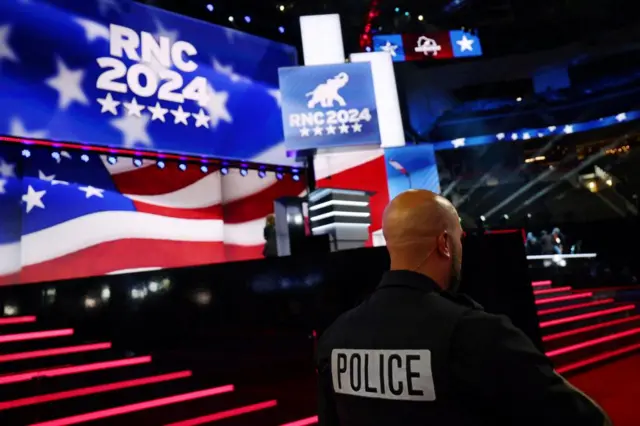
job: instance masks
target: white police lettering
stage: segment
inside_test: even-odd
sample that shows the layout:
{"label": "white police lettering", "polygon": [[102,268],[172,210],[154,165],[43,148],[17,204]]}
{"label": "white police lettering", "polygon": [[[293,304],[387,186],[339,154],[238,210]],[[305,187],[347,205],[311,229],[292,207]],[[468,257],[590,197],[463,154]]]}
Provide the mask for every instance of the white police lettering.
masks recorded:
{"label": "white police lettering", "polygon": [[[157,96],[157,100],[182,104],[187,100],[195,101],[200,107],[206,106],[209,101],[207,80],[203,77],[196,76],[185,86],[182,74],[170,69],[174,67],[183,73],[193,73],[198,69],[198,65],[193,59],[198,53],[193,45],[185,41],[172,41],[166,37],[155,38],[152,34],[143,31],[139,33],[132,29],[120,25],[110,24],[110,56],[97,58],[98,65],[104,70],[97,80],[96,87],[106,91],[125,94],[131,91],[136,97],[145,98]],[[125,58],[136,63],[128,67],[123,60]],[[114,112],[112,108],[103,108],[103,112]]]}
{"label": "white police lettering", "polygon": [[[339,91],[349,83],[349,75],[343,71],[335,76],[318,85],[305,95],[307,99],[307,108],[313,110],[319,107],[329,110],[313,111],[289,114],[289,125],[300,130],[301,136],[318,136],[357,133],[363,132],[361,121],[367,122],[371,121],[371,113],[369,108],[358,109],[354,108],[346,109],[348,104]],[[337,105],[341,109],[329,109]],[[309,130],[313,128],[313,134]]]}
{"label": "white police lettering", "polygon": [[336,393],[372,398],[413,401],[434,401],[436,397],[431,366],[431,352],[427,350],[367,350],[333,349],[331,359],[331,365],[333,388]]}

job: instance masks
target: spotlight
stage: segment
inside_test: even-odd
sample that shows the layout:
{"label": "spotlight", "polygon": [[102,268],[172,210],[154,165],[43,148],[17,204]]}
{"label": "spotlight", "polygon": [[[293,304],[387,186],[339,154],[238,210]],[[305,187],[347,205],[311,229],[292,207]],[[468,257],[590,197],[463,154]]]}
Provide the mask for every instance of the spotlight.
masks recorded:
{"label": "spotlight", "polygon": [[277,172],[276,175],[276,179],[278,180],[282,180],[283,178],[283,174],[281,172]]}
{"label": "spotlight", "polygon": [[486,219],[485,216],[481,215],[479,218],[481,222],[485,222]]}
{"label": "spotlight", "polygon": [[396,7],[395,10],[396,13],[400,12],[400,8],[398,7]]}
{"label": "spotlight", "polygon": [[25,149],[23,150],[22,151],[22,156],[26,158],[29,158],[31,156],[31,152],[29,150]]}
{"label": "spotlight", "polygon": [[407,10],[405,13],[405,17],[406,15],[408,17],[410,14]]}
{"label": "spotlight", "polygon": [[178,168],[182,171],[185,171],[187,168],[186,164],[182,164],[184,163],[180,164],[179,164]]}
{"label": "spotlight", "polygon": [[51,156],[53,156],[51,157],[57,161],[60,161],[61,156],[59,152],[52,152]]}
{"label": "spotlight", "polygon": [[251,17],[249,16],[245,16],[244,19],[246,23],[250,23],[251,21]]}
{"label": "spotlight", "polygon": [[229,171],[227,167],[222,167],[220,170],[221,174],[223,175],[227,175]]}
{"label": "spotlight", "polygon": [[203,173],[208,173],[208,167],[206,165],[202,165],[200,168],[200,169],[202,172]]}
{"label": "spotlight", "polygon": [[266,172],[264,170],[260,170],[258,171],[258,175],[260,178],[264,178],[266,176]]}
{"label": "spotlight", "polygon": [[86,163],[87,162],[89,162],[89,158],[90,159],[88,155],[87,154],[83,154],[82,156],[81,154],[81,160]]}
{"label": "spotlight", "polygon": [[229,16],[228,20],[230,21],[228,22],[234,22],[234,18],[233,16]]}
{"label": "spotlight", "polygon": [[248,172],[248,170],[244,168],[243,168],[241,169],[240,170],[240,175],[244,177],[245,176],[247,176]]}
{"label": "spotlight", "polygon": [[522,98],[521,97],[517,97],[516,100],[517,102],[521,102],[522,100]]}
{"label": "spotlight", "polygon": [[509,220],[509,216],[508,214],[504,214],[503,217],[504,220]]}
{"label": "spotlight", "polygon": [[107,160],[109,164],[114,165],[117,163],[117,158],[113,156],[109,156],[108,158],[107,156]]}
{"label": "spotlight", "polygon": [[141,167],[142,165],[142,160],[138,158],[134,158],[136,159],[133,159],[133,163],[135,167]]}
{"label": "spotlight", "polygon": [[284,5],[280,5],[279,8],[280,11],[283,12],[285,11],[285,7]]}
{"label": "spotlight", "polygon": [[367,46],[365,48],[366,53],[367,52],[371,52],[371,47]]}
{"label": "spotlight", "polygon": [[158,168],[163,169],[165,168],[165,163],[162,161],[157,161],[156,165],[157,165]]}
{"label": "spotlight", "polygon": [[280,26],[278,29],[278,31],[282,34],[284,34],[285,30],[284,27]]}
{"label": "spotlight", "polygon": [[300,176],[297,174],[293,174],[295,175],[292,175],[293,180],[297,182],[298,181],[300,180]]}
{"label": "spotlight", "polygon": [[419,21],[423,21],[424,19],[423,15],[419,15],[418,18]]}
{"label": "spotlight", "polygon": [[207,4],[207,6],[206,7],[209,12],[213,12],[214,10],[214,6],[211,4]]}

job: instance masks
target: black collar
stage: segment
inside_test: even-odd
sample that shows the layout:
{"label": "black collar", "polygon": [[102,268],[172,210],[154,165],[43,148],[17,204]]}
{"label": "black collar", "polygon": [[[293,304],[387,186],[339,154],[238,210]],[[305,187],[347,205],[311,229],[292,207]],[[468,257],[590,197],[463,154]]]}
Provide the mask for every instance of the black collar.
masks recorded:
{"label": "black collar", "polygon": [[434,291],[440,293],[442,290],[437,283],[427,276],[419,273],[407,270],[395,270],[393,271],[389,271],[385,273],[378,288],[393,287],[409,287],[418,290],[429,292]]}

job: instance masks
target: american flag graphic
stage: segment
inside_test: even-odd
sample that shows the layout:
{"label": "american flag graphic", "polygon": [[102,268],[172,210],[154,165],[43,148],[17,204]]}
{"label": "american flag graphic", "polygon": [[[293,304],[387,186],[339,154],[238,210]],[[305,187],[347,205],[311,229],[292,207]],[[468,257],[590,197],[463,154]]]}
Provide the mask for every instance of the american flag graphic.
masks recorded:
{"label": "american flag graphic", "polygon": [[0,148],[0,284],[26,283],[148,269],[157,269],[260,258],[264,244],[263,231],[266,216],[273,211],[273,201],[278,197],[303,195],[306,185],[287,176],[280,180],[271,172],[262,178],[252,169],[243,177],[238,169],[230,169],[227,175],[222,175],[219,170],[203,170],[197,165],[190,164],[183,171],[176,162],[166,162],[161,169],[155,161],[145,160],[137,168],[130,158],[120,157],[115,164],[110,164],[105,156],[40,148],[28,150],[29,158],[20,157],[18,147],[4,146]]}

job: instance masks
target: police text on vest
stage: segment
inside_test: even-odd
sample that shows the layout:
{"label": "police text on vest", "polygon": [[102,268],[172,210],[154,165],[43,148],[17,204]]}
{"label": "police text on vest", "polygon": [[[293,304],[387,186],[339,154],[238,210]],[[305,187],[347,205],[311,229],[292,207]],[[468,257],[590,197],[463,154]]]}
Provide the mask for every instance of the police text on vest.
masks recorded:
{"label": "police text on vest", "polygon": [[333,349],[331,359],[332,380],[334,391],[338,393],[363,397],[396,400],[421,401],[432,401],[436,399],[431,366],[431,352],[427,350],[371,350]]}

